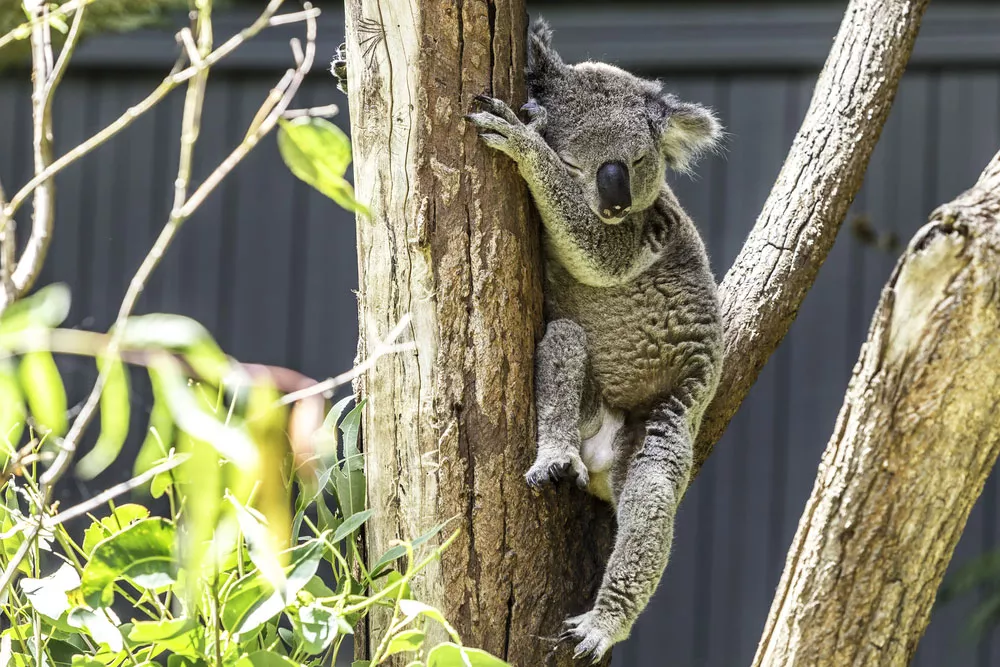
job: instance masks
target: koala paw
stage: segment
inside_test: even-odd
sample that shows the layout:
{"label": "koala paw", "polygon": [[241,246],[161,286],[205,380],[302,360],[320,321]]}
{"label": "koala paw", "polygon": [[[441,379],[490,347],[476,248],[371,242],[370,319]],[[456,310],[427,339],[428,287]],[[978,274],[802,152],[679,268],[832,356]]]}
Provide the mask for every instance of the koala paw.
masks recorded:
{"label": "koala paw", "polygon": [[579,616],[569,618],[564,623],[564,630],[560,637],[560,641],[575,642],[574,659],[587,659],[592,664],[598,663],[613,645],[624,638],[617,630],[616,623],[610,622],[595,609]]}
{"label": "koala paw", "polygon": [[338,46],[333,59],[330,70],[337,81],[337,88],[347,95],[347,87],[348,83],[347,76],[347,55],[346,44],[343,43]]}
{"label": "koala paw", "polygon": [[534,463],[526,475],[526,481],[531,488],[538,488],[546,483],[554,483],[568,476],[575,476],[576,484],[583,489],[589,485],[589,473],[579,454],[574,451],[568,450],[556,455],[544,455],[540,452]]}
{"label": "koala paw", "polygon": [[515,113],[501,100],[480,95],[475,98],[482,111],[466,115],[465,118],[475,125],[484,143],[516,160],[524,158],[530,146],[532,133],[517,117]]}

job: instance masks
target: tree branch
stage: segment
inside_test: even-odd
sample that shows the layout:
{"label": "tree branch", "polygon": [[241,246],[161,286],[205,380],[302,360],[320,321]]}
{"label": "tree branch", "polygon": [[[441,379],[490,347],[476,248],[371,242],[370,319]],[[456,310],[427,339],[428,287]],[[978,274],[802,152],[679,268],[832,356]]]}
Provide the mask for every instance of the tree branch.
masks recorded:
{"label": "tree branch", "polygon": [[701,467],[750,389],[767,360],[787,332],[833,243],[839,228],[861,184],[870,157],[890,109],[900,79],[911,52],[928,0],[851,0],[817,85],[808,111],[777,180],[748,239],[721,285],[726,355],[720,389],[706,413],[696,442],[695,473]]}
{"label": "tree branch", "polygon": [[937,589],[972,508],[1000,452],[1000,376],[995,371],[1000,362],[1000,152],[972,189],[933,212],[930,223],[917,233],[885,287],[814,486],[791,547],[754,664],[758,666],[908,665],[926,626]]}

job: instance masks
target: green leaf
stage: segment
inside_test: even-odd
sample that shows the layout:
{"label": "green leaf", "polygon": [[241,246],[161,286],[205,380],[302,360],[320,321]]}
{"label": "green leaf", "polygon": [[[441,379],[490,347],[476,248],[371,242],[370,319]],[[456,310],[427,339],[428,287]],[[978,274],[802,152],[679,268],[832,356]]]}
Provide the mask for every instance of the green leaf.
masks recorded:
{"label": "green leaf", "polygon": [[206,557],[216,531],[224,500],[219,454],[215,449],[183,432],[179,438],[178,447],[181,452],[189,454],[190,458],[178,467],[177,479],[184,481],[177,485],[185,510],[183,519],[180,551],[187,574],[188,593],[195,596],[204,569],[209,563]]}
{"label": "green leaf", "polygon": [[369,660],[360,660],[352,662],[351,667],[370,667],[371,663]]}
{"label": "green leaf", "polygon": [[314,604],[300,606],[296,618],[298,632],[302,639],[301,648],[311,655],[318,654],[325,650],[337,636],[339,627],[337,615],[334,611],[319,604]]}
{"label": "green leaf", "polygon": [[127,578],[140,587],[153,589],[173,583],[177,578],[178,564],[173,552],[175,530],[174,525],[162,518],[151,518],[138,521],[119,533],[97,544],[82,574],[81,592],[88,605],[95,608],[107,605],[110,594],[110,586],[115,580]]}
{"label": "green leaf", "polygon": [[386,656],[408,651],[419,651],[423,644],[425,637],[424,631],[412,629],[398,633],[390,642],[387,648]]}
{"label": "green leaf", "polygon": [[57,571],[41,579],[25,578],[20,581],[21,589],[30,604],[39,614],[53,620],[58,619],[72,607],[68,599],[67,592],[77,588],[81,582],[79,574],[70,564],[64,562]]}
{"label": "green leaf", "polygon": [[436,645],[429,653],[427,659],[427,667],[511,667],[508,663],[480,649],[468,648],[450,642]]}
{"label": "green leaf", "polygon": [[237,520],[248,546],[250,558],[261,574],[276,588],[280,588],[284,583],[284,575],[281,561],[268,532],[268,528],[259,520],[255,511],[244,507],[232,494],[227,494],[227,499],[235,509]]}
{"label": "green leaf", "polygon": [[177,619],[154,621],[135,621],[128,635],[129,640],[136,644],[154,643],[174,653],[196,658],[203,654],[205,647],[204,637],[205,627],[195,619],[183,617]]}
{"label": "green leaf", "polygon": [[202,658],[195,658],[188,656],[179,654],[169,655],[167,662],[167,667],[208,667],[208,663]]}
{"label": "green leaf", "polygon": [[115,508],[111,515],[104,517],[93,523],[86,529],[82,546],[83,551],[89,556],[99,542],[123,530],[136,521],[147,518],[149,514],[149,510],[141,505],[135,504],[124,504]]}
{"label": "green leaf", "polygon": [[326,546],[319,540],[312,540],[292,548],[289,566],[286,569],[286,583],[284,592],[275,589],[268,580],[257,571],[249,573],[236,582],[230,590],[222,606],[221,617],[223,627],[232,634],[248,635],[278,614],[289,604],[294,601],[297,594],[314,576]]}
{"label": "green leaf", "polygon": [[165,397],[165,393],[159,382],[151,375],[151,382],[153,397],[153,405],[145,438],[137,455],[133,469],[133,475],[139,475],[153,467],[156,463],[166,457],[174,440],[174,425]]}
{"label": "green leaf", "polygon": [[425,616],[440,623],[453,639],[458,639],[458,635],[455,629],[448,622],[439,610],[429,605],[415,600],[407,599],[403,599],[399,601],[399,607],[406,618],[399,625],[404,625],[419,616]]}
{"label": "green leaf", "polygon": [[343,208],[369,215],[368,209],[355,200],[353,188],[344,176],[351,159],[350,141],[341,129],[324,119],[303,117],[288,121],[281,118],[277,141],[280,153],[285,163],[294,175],[332,199]]}
{"label": "green leaf", "polygon": [[[371,578],[375,578],[383,567],[406,555],[407,551],[405,545],[396,545],[385,552],[375,563],[370,569]],[[440,532],[449,522],[450,520],[437,525],[412,541],[411,545],[414,549],[432,538]]]}
{"label": "green leaf", "polygon": [[126,324],[122,342],[123,347],[140,349],[161,348],[181,353],[186,361],[201,380],[215,386],[219,386],[233,365],[205,327],[195,320],[187,317],[171,314],[156,313],[147,315],[129,317]]}
{"label": "green leaf", "polygon": [[107,370],[106,380],[100,399],[101,431],[97,442],[91,451],[78,462],[76,469],[77,475],[84,480],[91,480],[106,469],[117,458],[128,435],[130,423],[130,398],[128,377],[123,363],[119,359],[111,360],[104,358],[99,363],[100,372]]}
{"label": "green leaf", "polygon": [[57,367],[51,354],[45,350],[23,354],[19,368],[20,381],[35,421],[44,434],[50,432],[60,436],[67,432],[67,401],[64,387]]}
{"label": "green leaf", "polygon": [[302,667],[298,663],[290,659],[275,652],[262,650],[251,653],[248,655],[240,658],[236,663],[236,667]]}
{"label": "green leaf", "polygon": [[164,397],[173,418],[180,429],[195,439],[206,442],[218,451],[220,455],[240,467],[248,469],[256,468],[259,458],[255,444],[243,430],[233,425],[227,425],[217,417],[204,409],[181,372],[177,363],[171,359],[160,358],[150,370],[151,374],[155,374],[164,391]]}
{"label": "green leaf", "polygon": [[96,611],[80,607],[70,611],[67,621],[70,626],[85,630],[97,643],[107,645],[111,651],[117,653],[123,649],[123,639],[116,625],[120,623],[117,618],[109,619],[106,610],[101,609]]}
{"label": "green leaf", "polygon": [[344,457],[346,470],[362,471],[364,467],[363,456],[359,450],[358,443],[360,426],[363,410],[368,400],[363,398],[344,418],[340,426],[343,437]]}
{"label": "green leaf", "polygon": [[5,309],[0,319],[0,336],[20,332],[32,327],[39,327],[47,329],[59,326],[69,314],[71,299],[69,287],[63,283],[55,283],[42,288],[30,296],[16,301]]}
{"label": "green leaf", "polygon": [[367,510],[348,516],[333,535],[332,542],[335,543],[340,542],[352,534],[366,522],[373,514],[373,510]]}
{"label": "green leaf", "polygon": [[12,364],[6,358],[0,361],[0,469],[4,466],[8,458],[18,448],[24,428],[27,412],[23,394]]}

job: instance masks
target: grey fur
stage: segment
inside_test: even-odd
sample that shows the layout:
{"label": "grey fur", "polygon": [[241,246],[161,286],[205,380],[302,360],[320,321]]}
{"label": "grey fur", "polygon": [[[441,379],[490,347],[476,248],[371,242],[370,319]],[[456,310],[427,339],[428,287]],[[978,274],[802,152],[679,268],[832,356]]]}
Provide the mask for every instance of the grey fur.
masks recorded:
{"label": "grey fur", "polygon": [[[567,66],[551,48],[551,30],[538,20],[529,35],[527,124],[500,100],[479,97],[481,111],[468,115],[487,145],[512,157],[529,187],[544,223],[546,332],[538,347],[536,365],[536,402],[538,418],[538,453],[526,480],[533,486],[569,475],[615,505],[618,525],[615,546],[592,609],[567,621],[564,637],[575,642],[575,654],[598,661],[614,643],[624,640],[656,588],[669,559],[675,512],[689,480],[693,444],[704,411],[717,389],[722,359],[722,329],[717,292],[702,239],[665,182],[665,166],[686,172],[697,157],[717,143],[722,131],[711,111],[664,93],[660,85],[599,62]],[[600,165],[614,160],[628,167],[632,205],[626,214],[601,215],[595,175]],[[611,456],[605,468],[600,455],[605,447]]]}

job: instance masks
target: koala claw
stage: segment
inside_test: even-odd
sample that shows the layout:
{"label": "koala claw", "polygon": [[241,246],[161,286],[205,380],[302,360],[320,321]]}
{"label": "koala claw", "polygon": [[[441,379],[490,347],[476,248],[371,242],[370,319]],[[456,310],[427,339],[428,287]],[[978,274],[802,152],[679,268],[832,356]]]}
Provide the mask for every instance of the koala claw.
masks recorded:
{"label": "koala claw", "polygon": [[343,43],[338,46],[333,59],[330,70],[337,80],[337,88],[346,94],[348,82],[347,79],[347,56],[346,43]]}
{"label": "koala claw", "polygon": [[484,95],[476,95],[474,99],[485,110],[499,117],[513,125],[519,125],[520,121],[508,105],[501,100]]}
{"label": "koala claw", "polygon": [[571,475],[575,477],[576,484],[581,488],[586,488],[589,484],[589,472],[578,454],[567,453],[563,460],[537,460],[526,475],[526,480],[529,486],[536,489],[547,483],[555,483]]}
{"label": "koala claw", "polygon": [[567,619],[564,623],[565,628],[560,637],[560,641],[577,642],[574,651],[574,659],[588,659],[592,665],[598,663],[617,640],[610,629],[605,626],[596,610],[592,610],[584,614]]}

